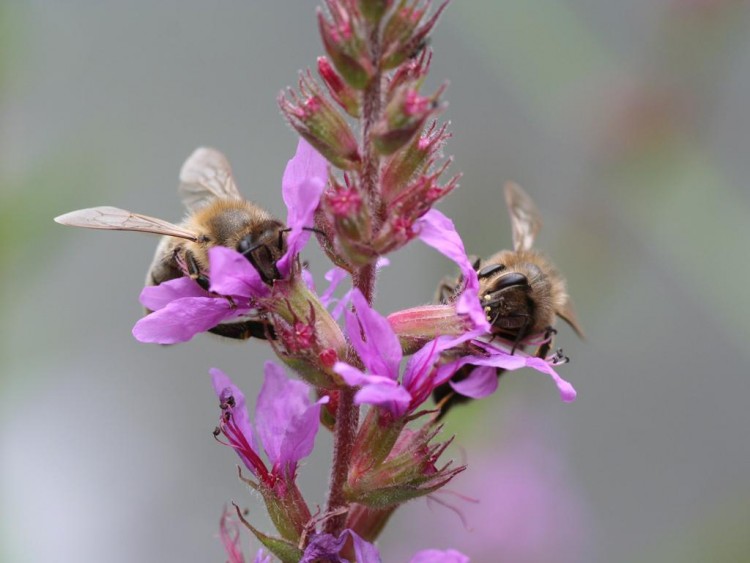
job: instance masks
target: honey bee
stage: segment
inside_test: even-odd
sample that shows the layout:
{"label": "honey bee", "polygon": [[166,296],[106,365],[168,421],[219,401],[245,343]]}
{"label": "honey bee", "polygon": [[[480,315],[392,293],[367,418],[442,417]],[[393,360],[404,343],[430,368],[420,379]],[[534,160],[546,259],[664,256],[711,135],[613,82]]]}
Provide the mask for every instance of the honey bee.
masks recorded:
{"label": "honey bee", "polygon": [[[179,193],[188,213],[185,219],[178,224],[112,207],[98,207],[78,210],[54,218],[59,224],[95,229],[137,231],[162,235],[146,277],[146,285],[155,285],[187,275],[196,280],[204,289],[208,289],[208,250],[216,245],[234,249],[243,254],[259,273],[264,282],[269,284],[280,277],[276,264],[286,250],[286,226],[263,209],[243,198],[236,186],[228,160],[221,152],[208,148],[198,148],[185,162],[180,172]],[[273,335],[272,328],[264,320],[242,319],[213,327],[210,332],[233,339],[266,338]]]}
{"label": "honey bee", "polygon": [[[479,279],[479,297],[490,324],[492,336],[512,343],[511,353],[524,346],[524,339],[543,334],[542,344],[537,351],[537,356],[544,357],[549,351],[552,336],[555,332],[554,325],[557,317],[568,323],[579,336],[583,338],[583,332],[577,319],[564,279],[548,259],[531,247],[542,225],[540,215],[534,202],[519,185],[509,182],[504,189],[505,200],[511,219],[513,250],[502,250],[484,260],[477,260],[473,263]],[[453,283],[443,282],[438,289],[438,300],[442,303],[451,303],[460,295],[461,285],[460,281]],[[464,398],[454,394],[443,403],[441,417],[455,402],[460,402]],[[452,392],[448,385],[435,390],[435,398],[438,403]],[[454,380],[460,380],[468,375],[473,367],[465,366],[454,376]],[[499,368],[498,376],[504,371]]]}

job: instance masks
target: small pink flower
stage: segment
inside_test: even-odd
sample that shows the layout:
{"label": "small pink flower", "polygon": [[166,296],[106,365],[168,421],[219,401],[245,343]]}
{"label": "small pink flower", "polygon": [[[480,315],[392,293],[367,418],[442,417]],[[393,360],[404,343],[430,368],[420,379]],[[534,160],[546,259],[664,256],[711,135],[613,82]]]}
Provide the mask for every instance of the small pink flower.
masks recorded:
{"label": "small pink flower", "polygon": [[[309,387],[301,381],[287,379],[281,367],[266,361],[264,383],[258,398],[255,418],[256,432],[253,432],[243,394],[221,370],[210,369],[214,389],[220,400],[222,412],[218,429],[255,477],[271,489],[279,478],[293,478],[296,472],[297,463],[311,453],[319,425],[320,406],[327,401],[327,396],[314,404],[309,400]],[[263,462],[257,440],[259,439],[271,467]]]}

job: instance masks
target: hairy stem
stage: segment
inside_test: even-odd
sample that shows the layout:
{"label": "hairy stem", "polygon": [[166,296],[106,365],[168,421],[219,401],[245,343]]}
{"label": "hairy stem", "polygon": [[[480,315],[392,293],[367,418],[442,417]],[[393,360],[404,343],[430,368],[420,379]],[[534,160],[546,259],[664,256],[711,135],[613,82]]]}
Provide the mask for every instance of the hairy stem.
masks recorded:
{"label": "hairy stem", "polygon": [[[344,495],[344,485],[346,484],[358,419],[358,409],[354,404],[354,390],[348,388],[339,390],[335,427],[333,461],[327,511],[328,515],[348,506]],[[324,531],[338,536],[343,530],[346,519],[346,512],[330,518],[325,522]]]}
{"label": "hairy stem", "polygon": [[[382,102],[381,98],[380,45],[379,26],[373,26],[369,35],[371,60],[375,69],[373,78],[363,92],[362,133],[362,150],[363,160],[361,172],[361,181],[369,203],[370,212],[376,230],[382,220],[379,190],[379,158],[374,149],[371,140],[371,130],[380,117]],[[347,388],[339,391],[334,437],[334,451],[327,510],[329,514],[348,506],[344,494],[359,417],[359,409],[354,403],[354,390]],[[371,264],[360,268],[353,276],[353,285],[360,290],[368,303],[372,303],[374,293],[375,267]],[[337,536],[343,531],[346,520],[346,512],[328,519],[323,527],[325,531]]]}
{"label": "hairy stem", "polygon": [[371,60],[374,68],[374,75],[370,83],[363,93],[362,130],[362,147],[363,161],[361,175],[361,179],[364,190],[369,199],[371,215],[374,222],[374,229],[376,232],[382,219],[379,188],[379,158],[374,149],[371,137],[371,130],[380,118],[382,102],[381,84],[382,80],[380,66],[381,47],[378,26],[373,26],[369,38]]}

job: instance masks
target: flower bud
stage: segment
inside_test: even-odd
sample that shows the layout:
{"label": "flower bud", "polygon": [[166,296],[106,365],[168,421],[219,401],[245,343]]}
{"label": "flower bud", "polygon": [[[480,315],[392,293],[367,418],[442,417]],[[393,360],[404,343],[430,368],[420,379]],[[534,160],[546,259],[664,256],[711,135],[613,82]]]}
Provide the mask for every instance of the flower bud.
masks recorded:
{"label": "flower bud", "polygon": [[369,410],[358,432],[353,449],[349,473],[350,479],[357,480],[372,468],[382,463],[392,451],[405,424],[404,418],[395,419],[387,410],[374,408]]}
{"label": "flower bud", "polygon": [[387,317],[390,325],[399,338],[404,354],[412,354],[429,341],[443,335],[457,336],[466,332],[468,328],[466,318],[458,314],[454,304],[420,306],[395,312]]}
{"label": "flower bud", "polygon": [[322,11],[318,9],[318,16],[319,28],[324,47],[335,67],[347,83],[354,88],[360,90],[366,87],[374,73],[369,56],[367,44],[364,38],[364,23],[359,19],[360,14],[349,3],[345,6],[338,0],[326,0],[330,16],[330,20],[326,18]]}
{"label": "flower bud", "polygon": [[293,276],[288,280],[276,280],[273,289],[273,297],[268,300],[268,307],[273,317],[277,338],[270,342],[276,353],[282,361],[299,374],[301,378],[317,388],[334,389],[341,386],[342,381],[332,368],[337,358],[346,357],[347,344],[340,327],[316,296],[305,284],[300,276]]}
{"label": "flower bud", "polygon": [[420,88],[429,71],[432,58],[432,51],[425,49],[420,56],[412,59],[401,65],[393,74],[388,82],[385,97],[387,99],[391,99],[399,87],[410,83]]}
{"label": "flower bud", "polygon": [[428,35],[434,27],[443,9],[447,6],[448,0],[442,3],[432,17],[423,22],[424,17],[430,6],[431,2],[423,3],[419,0],[415,0],[410,2],[402,1],[398,8],[394,11],[385,26],[383,33],[383,55],[381,61],[382,67],[387,70],[395,68],[406,60],[415,56],[426,44]]}
{"label": "flower bud", "polygon": [[348,175],[344,175],[344,185],[335,180],[331,180],[331,188],[324,193],[322,200],[322,208],[334,228],[336,241],[338,249],[350,264],[359,266],[368,264],[374,261],[378,256],[370,249],[371,229],[371,218],[364,200],[365,195]]}
{"label": "flower bud", "polygon": [[283,92],[279,95],[278,103],[282,112],[294,129],[331,163],[338,168],[347,169],[355,168],[359,164],[360,160],[356,138],[345,120],[324,96],[309,71],[300,75],[299,86],[299,95],[290,89],[285,96]]}
{"label": "flower bud", "polygon": [[298,541],[311,517],[309,509],[299,489],[294,481],[294,476],[285,475],[277,480],[271,488],[262,484],[258,489],[264,500],[270,518],[279,533],[284,539],[294,542]]}
{"label": "flower bud", "polygon": [[428,170],[440,155],[442,146],[451,135],[447,130],[447,123],[438,129],[434,121],[427,131],[413,139],[407,148],[397,152],[386,162],[381,176],[382,194],[383,200],[387,202],[395,199],[409,184],[416,175]]}
{"label": "flower bud", "polygon": [[392,4],[392,0],[359,0],[358,3],[360,9],[365,18],[373,25],[377,25],[381,20]]}
{"label": "flower bud", "polygon": [[450,441],[432,445],[428,444],[441,429],[430,422],[418,431],[403,429],[393,449],[384,462],[360,475],[351,476],[344,491],[349,501],[380,509],[390,507],[430,493],[445,485],[456,475],[464,470],[466,466],[451,468],[449,462],[439,468],[435,465],[439,457],[450,443]]}
{"label": "flower bud", "polygon": [[421,130],[427,119],[441,109],[438,99],[445,89],[444,85],[432,96],[421,96],[418,92],[418,83],[410,82],[397,88],[386,107],[382,118],[373,129],[373,141],[376,149],[382,154],[387,155],[392,154],[408,143],[417,132]]}
{"label": "flower bud", "polygon": [[352,117],[359,118],[361,109],[360,104],[359,93],[344,82],[340,75],[338,75],[326,57],[320,56],[317,60],[319,73],[325,84],[331,97],[335,101]]}
{"label": "flower bud", "polygon": [[414,223],[431,209],[432,205],[456,187],[460,176],[454,176],[444,185],[438,185],[437,179],[451,162],[447,161],[442,167],[429,176],[421,175],[404,189],[393,200],[386,202],[386,222],[382,225],[377,237],[372,243],[372,247],[380,254],[391,252],[404,245],[418,234],[414,229]]}

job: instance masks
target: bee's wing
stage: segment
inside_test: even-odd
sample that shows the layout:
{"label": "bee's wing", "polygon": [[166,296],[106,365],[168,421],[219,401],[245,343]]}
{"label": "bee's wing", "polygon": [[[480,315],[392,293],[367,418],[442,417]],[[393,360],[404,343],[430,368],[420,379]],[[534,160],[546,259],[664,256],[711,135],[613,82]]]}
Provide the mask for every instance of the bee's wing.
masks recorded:
{"label": "bee's wing", "polygon": [[202,147],[195,150],[185,162],[180,172],[180,181],[179,192],[182,200],[189,211],[196,211],[215,199],[243,199],[236,186],[228,160],[221,152],[210,148]]}
{"label": "bee's wing", "polygon": [[199,238],[194,232],[160,219],[139,214],[113,207],[94,207],[75,211],[59,216],[54,219],[57,223],[65,225],[96,229],[134,231],[144,232],[181,238],[195,241]]}
{"label": "bee's wing", "polygon": [[585,338],[584,334],[579,322],[571,299],[568,296],[564,304],[556,309],[556,314],[572,328],[581,339]]}
{"label": "bee's wing", "polygon": [[519,185],[513,182],[508,182],[505,186],[505,198],[511,220],[514,251],[526,251],[531,249],[534,241],[541,227],[542,223],[540,215],[533,201]]}

